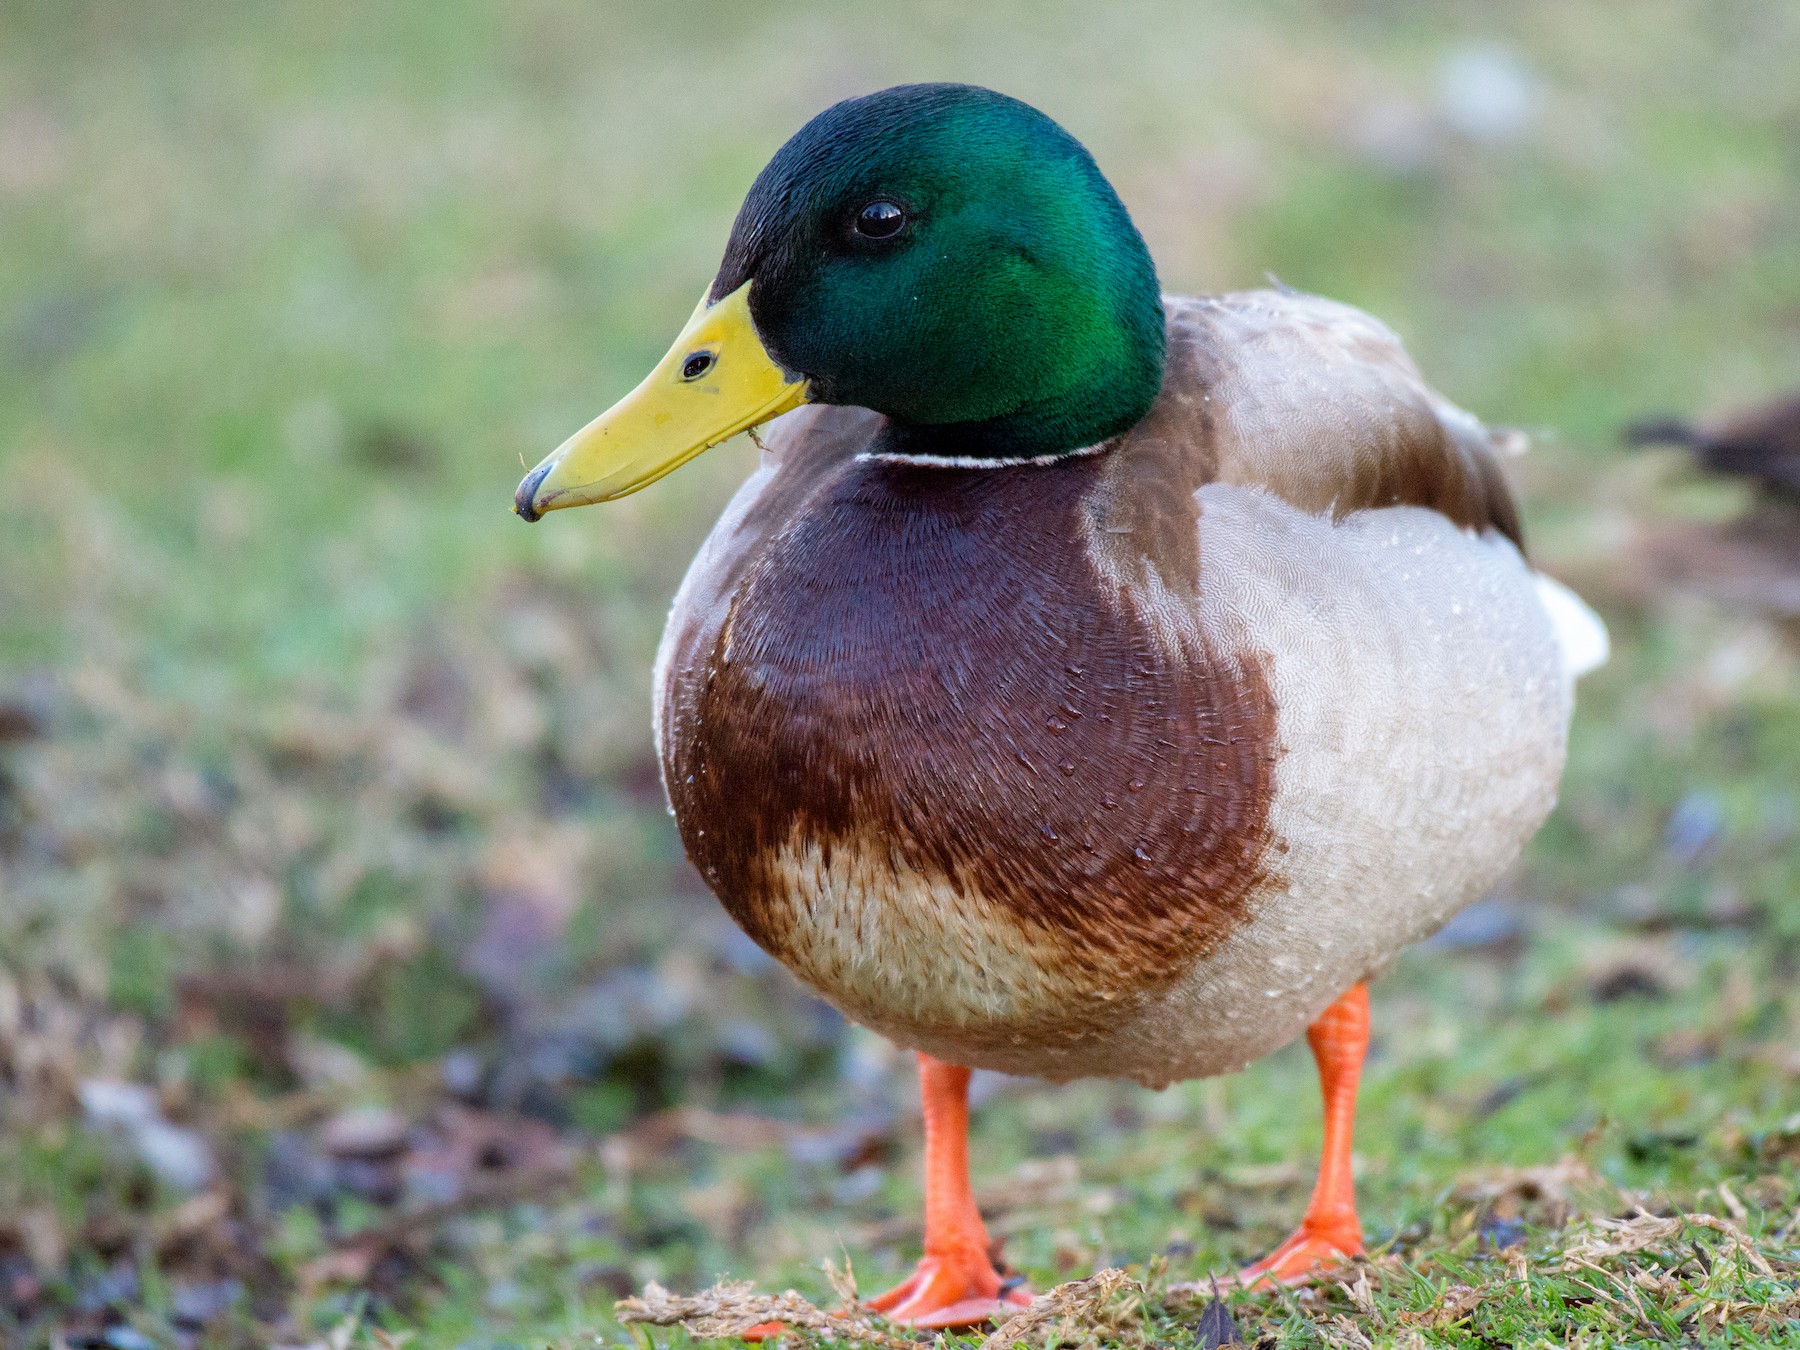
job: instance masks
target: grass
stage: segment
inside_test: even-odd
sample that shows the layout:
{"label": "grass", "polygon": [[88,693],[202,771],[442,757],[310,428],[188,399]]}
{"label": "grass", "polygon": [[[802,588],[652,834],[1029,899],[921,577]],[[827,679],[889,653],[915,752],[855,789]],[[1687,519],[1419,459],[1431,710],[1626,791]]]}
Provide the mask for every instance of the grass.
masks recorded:
{"label": "grass", "polygon": [[[1245,1333],[1282,1344],[1791,1343],[1800,930],[1800,696],[1793,648],[1765,621],[1645,583],[1635,540],[1739,509],[1742,495],[1614,450],[1617,424],[1647,411],[1728,407],[1785,387],[1800,364],[1800,17],[1771,4],[1202,4],[893,6],[475,3],[210,7],[24,0],[0,14],[0,1340],[225,1345],[415,1337],[420,1347],[625,1339],[611,1304],[651,1280],[691,1292],[726,1274],[828,1300],[821,1259],[850,1260],[865,1290],[899,1276],[915,1250],[916,1162],[904,1062],[825,1015],[735,940],[678,856],[649,758],[647,670],[669,594],[749,459],[732,445],[630,501],[526,530],[506,514],[518,474],[653,362],[713,271],[736,201],[784,136],[831,98],[911,78],[974,79],[1035,101],[1081,136],[1122,191],[1175,292],[1284,281],[1364,305],[1392,323],[1451,397],[1538,440],[1518,469],[1537,557],[1605,609],[1617,658],[1584,687],[1562,808],[1462,939],[1407,955],[1381,985],[1358,1144],[1366,1223],[1386,1246],[1364,1292],[1234,1302]],[[1185,1346],[1199,1319],[1155,1283],[1229,1268],[1278,1241],[1301,1208],[1318,1133],[1310,1064],[1292,1047],[1234,1078],[1169,1089],[996,1083],[976,1123],[977,1173],[1009,1257],[1041,1288],[1117,1265],[1152,1283],[1131,1317],[1097,1304],[1079,1334]],[[548,1121],[490,1181],[412,1171],[398,1209],[370,1182],[293,1202],[288,1158],[348,1108],[383,1104],[449,1152],[490,1118]],[[207,1142],[217,1179],[186,1193],[78,1104],[93,1079],[152,1084],[161,1116]],[[1522,64],[1535,116],[1508,139],[1460,132],[1439,90],[1447,58],[1476,43]],[[1731,1218],[1778,1275],[1744,1274],[1717,1229],[1690,1229],[1566,1270],[1568,1255],[1634,1207]],[[1481,1178],[1570,1156],[1595,1178],[1563,1207]],[[1747,1304],[1722,1329],[1702,1305],[1715,1295]],[[1445,1288],[1482,1292],[1460,1320]]]}

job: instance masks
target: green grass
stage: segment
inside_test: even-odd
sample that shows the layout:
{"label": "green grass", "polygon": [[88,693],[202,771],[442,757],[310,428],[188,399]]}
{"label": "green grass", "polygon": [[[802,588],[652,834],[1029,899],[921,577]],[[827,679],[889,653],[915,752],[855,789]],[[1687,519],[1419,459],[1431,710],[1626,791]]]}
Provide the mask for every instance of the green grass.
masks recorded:
{"label": "green grass", "polygon": [[[109,1269],[135,1272],[134,1325],[167,1345],[181,1282],[234,1273],[248,1293],[204,1334],[215,1345],[417,1331],[419,1347],[623,1339],[611,1301],[649,1279],[692,1290],[726,1273],[827,1298],[821,1259],[850,1257],[865,1290],[898,1276],[913,1254],[913,1128],[882,1129],[873,1170],[844,1169],[801,1142],[849,1111],[877,1119],[906,1097],[905,1069],[871,1040],[832,1041],[779,974],[692,954],[717,916],[682,868],[649,760],[647,671],[669,595],[750,457],[731,445],[629,502],[524,529],[507,512],[520,471],[639,377],[710,279],[740,195],[776,145],[828,100],[905,79],[973,79],[1037,102],[1090,145],[1140,222],[1173,292],[1259,284],[1265,272],[1375,310],[1459,403],[1538,437],[1519,471],[1537,555],[1607,611],[1617,659],[1584,687],[1562,807],[1502,891],[1526,927],[1509,945],[1407,956],[1380,987],[1358,1144],[1367,1223],[1426,1284],[1384,1265],[1365,1309],[1341,1295],[1238,1303],[1240,1320],[1283,1344],[1344,1343],[1341,1316],[1380,1342],[1800,1344],[1794,1325],[1708,1334],[1668,1285],[1636,1322],[1555,1268],[1571,1236],[1529,1205],[1530,1300],[1476,1236],[1485,1206],[1459,1186],[1486,1167],[1546,1165],[1569,1153],[1651,1208],[1723,1212],[1726,1181],[1764,1251],[1781,1255],[1800,1177],[1778,1130],[1799,1105],[1800,684],[1793,649],[1756,618],[1651,593],[1634,579],[1629,530],[1736,510],[1733,491],[1687,485],[1613,447],[1618,423],[1646,411],[1727,407],[1790,385],[1800,358],[1800,12],[1781,4],[1179,4],[601,5],[566,1],[209,6],[21,0],[0,13],[0,704],[30,709],[42,734],[0,748],[0,1320],[17,1271],[34,1270],[48,1312],[0,1331],[45,1341]],[[1297,1217],[1318,1132],[1310,1064],[1294,1047],[1232,1079],[1170,1089],[1009,1086],[979,1114],[976,1166],[1014,1259],[1038,1286],[1167,1253],[1176,1279],[1228,1268],[1268,1248]],[[520,1026],[625,965],[710,995],[651,1054],[579,1080],[560,1101],[579,1151],[573,1180],[449,1218],[362,1279],[308,1277],[385,1209],[268,1208],[256,1179],[280,1128],[357,1100],[428,1112],[445,1051],[516,1046]],[[73,1084],[94,1075],[156,1083],[168,1113],[216,1140],[251,1268],[217,1234],[169,1238],[181,1202],[74,1109]],[[1471,41],[1505,43],[1536,80],[1537,121],[1509,144],[1470,142],[1444,123],[1435,92],[1444,55]],[[562,925],[499,995],[466,960],[511,885]],[[651,1111],[676,1104],[787,1121],[749,1146],[686,1137]],[[1482,1285],[1491,1298],[1463,1324],[1403,1323],[1447,1281]],[[1683,801],[1718,814],[1717,841],[1685,861],[1664,837]],[[1194,1317],[1151,1303],[1154,1343],[1190,1343]],[[753,1024],[775,1049],[747,1068],[716,1048]],[[1644,971],[1645,996],[1595,999],[1620,969]]]}

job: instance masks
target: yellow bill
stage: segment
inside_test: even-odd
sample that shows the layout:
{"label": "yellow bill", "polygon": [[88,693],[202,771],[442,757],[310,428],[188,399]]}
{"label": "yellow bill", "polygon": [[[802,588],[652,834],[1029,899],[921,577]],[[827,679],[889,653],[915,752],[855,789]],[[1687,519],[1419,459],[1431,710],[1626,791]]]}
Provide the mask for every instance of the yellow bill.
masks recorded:
{"label": "yellow bill", "polygon": [[666,356],[631,393],[567,440],[524,479],[515,495],[514,512],[532,522],[547,511],[615,499],[647,486],[714,445],[803,404],[807,399],[807,381],[790,377],[767,353],[750,317],[749,282],[710,306],[704,298]]}

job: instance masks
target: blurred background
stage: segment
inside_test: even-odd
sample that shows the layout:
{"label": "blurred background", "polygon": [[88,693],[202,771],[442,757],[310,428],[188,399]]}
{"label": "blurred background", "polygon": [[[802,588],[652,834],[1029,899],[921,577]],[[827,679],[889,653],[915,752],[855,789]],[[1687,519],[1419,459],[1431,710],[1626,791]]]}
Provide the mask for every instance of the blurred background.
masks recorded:
{"label": "blurred background", "polygon": [[[1644,415],[1730,412],[1800,385],[1800,6],[1735,0],[1039,4],[583,3],[573,0],[198,5],[16,0],[0,9],[0,1342],[108,1346],[322,1343],[410,1326],[430,1344],[481,1346],[611,1330],[610,1303],[651,1277],[688,1288],[724,1272],[821,1291],[818,1258],[848,1253],[874,1289],[916,1253],[916,1132],[909,1063],[808,997],[735,931],[679,856],[649,738],[649,662],[678,578],[755,453],[740,440],[639,496],[527,529],[508,514],[520,474],[657,360],[713,273],[741,195],[777,145],[828,102],[897,82],[954,78],[993,86],[1043,107],[1089,146],[1130,207],[1174,293],[1285,283],[1365,306],[1399,330],[1435,385],[1488,421],[1525,429],[1534,447],[1513,465],[1537,562],[1587,595],[1613,626],[1614,663],[1584,684],[1563,805],[1509,881],[1380,984],[1360,1143],[1370,1230],[1405,1244],[1534,1216],[1472,1217],[1467,1178],[1483,1166],[1548,1164],[1566,1155],[1650,1196],[1733,1181],[1743,1204],[1779,1211],[1794,1200],[1790,1112],[1800,1110],[1800,511],[1744,481],[1700,473],[1680,450],[1621,449],[1620,427]],[[1164,1092],[981,1079],[976,1171],[996,1230],[1035,1281],[1160,1254],[1189,1276],[1266,1250],[1298,1214],[1318,1136],[1310,1062],[1293,1047],[1242,1076]]]}

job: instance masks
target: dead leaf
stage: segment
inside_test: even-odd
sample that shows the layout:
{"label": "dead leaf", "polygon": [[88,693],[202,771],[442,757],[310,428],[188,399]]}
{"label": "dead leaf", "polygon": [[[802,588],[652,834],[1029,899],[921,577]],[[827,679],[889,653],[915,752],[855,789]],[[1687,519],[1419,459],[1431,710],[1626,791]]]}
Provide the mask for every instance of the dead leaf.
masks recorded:
{"label": "dead leaf", "polygon": [[822,1269],[838,1300],[841,1308],[852,1308],[860,1303],[860,1297],[852,1263],[846,1255],[843,1265],[839,1267],[828,1258],[822,1262]]}
{"label": "dead leaf", "polygon": [[1217,1347],[1242,1343],[1243,1338],[1229,1309],[1216,1292],[1204,1307],[1194,1331],[1196,1344],[1204,1350],[1213,1350]]}
{"label": "dead leaf", "polygon": [[1377,1317],[1377,1310],[1369,1274],[1369,1269],[1366,1265],[1358,1268],[1354,1281],[1347,1283],[1339,1283],[1338,1287],[1363,1316]]}

